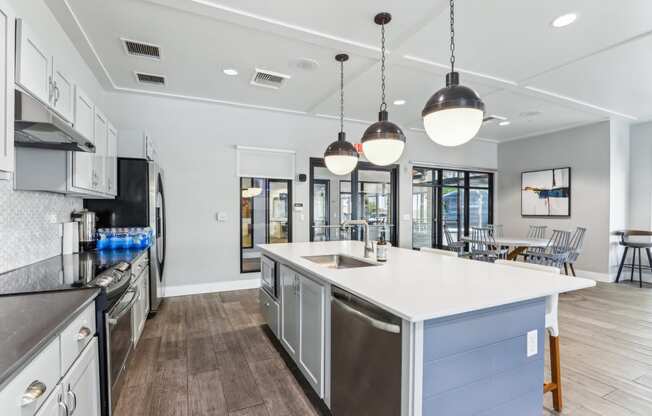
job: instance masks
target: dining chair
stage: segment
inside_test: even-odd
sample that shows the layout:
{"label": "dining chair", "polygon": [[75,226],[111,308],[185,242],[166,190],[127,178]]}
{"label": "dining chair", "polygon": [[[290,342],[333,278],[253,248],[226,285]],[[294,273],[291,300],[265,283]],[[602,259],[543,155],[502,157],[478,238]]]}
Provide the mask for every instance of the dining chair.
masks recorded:
{"label": "dining chair", "polygon": [[458,256],[464,254],[465,242],[454,239],[451,231],[445,222],[443,225],[444,236],[446,241],[447,246],[458,254]]}
{"label": "dining chair", "polygon": [[501,237],[505,234],[503,232],[504,228],[502,224],[490,224],[486,226],[490,229],[491,234],[494,238],[497,237]]}
{"label": "dining chair", "polygon": [[458,257],[458,256],[457,252],[449,250],[445,250],[433,248],[425,247],[421,247],[420,250],[422,252],[436,254],[452,257]]}
{"label": "dining chair", "polygon": [[[559,336],[558,311],[559,295],[555,294],[546,297],[545,327],[549,335],[550,355],[551,382],[544,384],[544,394],[552,391],[553,399],[553,406],[556,411],[561,411],[563,406],[562,397],[562,388],[560,366],[560,349]],[[560,274],[560,268],[556,267],[535,264],[504,260],[498,260],[494,263],[503,265],[547,272],[556,274]]]}
{"label": "dining chair", "polygon": [[492,262],[496,260],[505,258],[508,250],[501,247],[498,247],[490,228],[486,227],[472,227],[471,231],[470,250],[470,257],[477,260]]}
{"label": "dining chair", "polygon": [[[566,265],[570,254],[570,245],[571,231],[553,230],[552,235],[545,248],[540,252],[532,252],[528,254],[527,262],[532,263],[560,268]],[[565,273],[568,275],[568,270],[565,266]]]}
{"label": "dining chair", "polygon": [[[547,226],[543,225],[529,225],[527,236],[528,239],[544,239],[546,235],[547,230]],[[527,262],[527,257],[532,254],[540,253],[543,249],[543,247],[529,247],[522,255]]]}
{"label": "dining chair", "polygon": [[[586,233],[587,229],[582,227],[577,227],[570,241],[570,251],[568,259],[567,264],[570,268],[572,275],[576,276],[574,265],[582,251],[583,247],[584,240]],[[566,268],[566,264],[564,267]]]}

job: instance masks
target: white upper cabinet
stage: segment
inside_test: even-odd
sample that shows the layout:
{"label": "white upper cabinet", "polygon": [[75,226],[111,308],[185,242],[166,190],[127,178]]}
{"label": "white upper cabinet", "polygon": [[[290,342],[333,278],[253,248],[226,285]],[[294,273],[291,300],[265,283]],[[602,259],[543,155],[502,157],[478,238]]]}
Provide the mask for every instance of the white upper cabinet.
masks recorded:
{"label": "white upper cabinet", "polygon": [[95,116],[93,103],[85,92],[78,86],[75,87],[74,110],[74,128],[88,139],[94,142],[94,122]]}
{"label": "white upper cabinet", "polygon": [[113,196],[117,195],[117,150],[118,132],[110,122],[108,125],[107,146],[106,165],[106,193]]}
{"label": "white upper cabinet", "polygon": [[45,48],[30,26],[21,19],[16,20],[16,83],[28,90],[31,94],[45,103],[50,103],[52,90],[51,85],[52,78],[51,61],[51,55]]}
{"label": "white upper cabinet", "polygon": [[58,61],[53,57],[52,76],[52,81],[51,104],[53,109],[63,118],[68,122],[72,123],[74,119],[74,102],[75,98],[74,93],[74,84],[66,71],[59,65]]}
{"label": "white upper cabinet", "polygon": [[15,41],[15,17],[6,0],[0,0],[0,171],[5,171],[9,172],[13,171],[14,165],[14,79],[14,58],[13,54]]}
{"label": "white upper cabinet", "polygon": [[101,113],[97,107],[95,107],[94,114],[94,141],[96,148],[94,160],[94,189],[99,192],[105,193],[106,191],[105,163],[106,155],[107,155],[108,123],[107,118]]}
{"label": "white upper cabinet", "polygon": [[[92,192],[95,188],[95,154],[80,152],[72,152],[72,187]],[[74,126],[76,130],[90,140],[94,142],[94,128],[95,114],[94,105],[87,95],[76,85],[75,90],[74,113]]]}

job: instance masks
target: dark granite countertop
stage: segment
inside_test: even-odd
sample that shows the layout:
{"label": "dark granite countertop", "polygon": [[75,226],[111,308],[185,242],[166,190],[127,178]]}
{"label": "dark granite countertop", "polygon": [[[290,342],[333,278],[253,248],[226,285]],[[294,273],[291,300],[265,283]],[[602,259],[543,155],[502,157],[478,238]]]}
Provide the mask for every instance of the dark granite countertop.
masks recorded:
{"label": "dark granite countertop", "polygon": [[11,379],[62,330],[88,305],[101,293],[100,289],[94,288],[85,288],[76,290],[69,290],[6,296],[0,296],[0,389]]}
{"label": "dark granite countertop", "polygon": [[0,295],[29,293],[65,289],[73,289],[82,287],[100,273],[110,267],[120,262],[131,263],[148,249],[135,250],[95,251],[55,256],[39,262],[0,274]]}

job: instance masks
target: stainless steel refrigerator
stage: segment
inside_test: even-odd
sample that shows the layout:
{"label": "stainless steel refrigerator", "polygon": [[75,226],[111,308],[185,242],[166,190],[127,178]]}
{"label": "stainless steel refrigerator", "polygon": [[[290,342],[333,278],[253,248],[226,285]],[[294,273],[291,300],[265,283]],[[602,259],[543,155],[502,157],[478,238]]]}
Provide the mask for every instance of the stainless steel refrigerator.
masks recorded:
{"label": "stainless steel refrigerator", "polygon": [[88,199],[84,201],[85,208],[95,212],[97,217],[97,228],[132,227],[151,227],[154,233],[153,242],[149,249],[150,267],[150,315],[155,314],[159,309],[163,296],[166,243],[166,234],[164,184],[164,173],[156,163],[142,159],[126,158],[118,158],[118,190],[117,197],[112,200]]}

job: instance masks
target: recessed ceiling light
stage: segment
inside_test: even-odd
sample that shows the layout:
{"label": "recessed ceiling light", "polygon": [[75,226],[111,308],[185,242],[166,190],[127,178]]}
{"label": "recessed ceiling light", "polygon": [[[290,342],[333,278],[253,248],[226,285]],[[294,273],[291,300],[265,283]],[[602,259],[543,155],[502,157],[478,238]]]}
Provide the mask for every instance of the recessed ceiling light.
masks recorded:
{"label": "recessed ceiling light", "polygon": [[224,74],[230,76],[234,76],[238,75],[238,71],[235,69],[231,68],[227,68],[223,70],[223,72]]}
{"label": "recessed ceiling light", "polygon": [[506,120],[499,122],[498,125],[501,126],[507,126],[511,124],[511,122],[507,120]]}
{"label": "recessed ceiling light", "polygon": [[397,106],[401,106],[406,104],[406,100],[400,99],[393,101],[393,104]]}
{"label": "recessed ceiling light", "polygon": [[576,21],[577,17],[577,13],[567,13],[556,18],[552,21],[551,25],[556,28],[561,28],[569,25]]}

